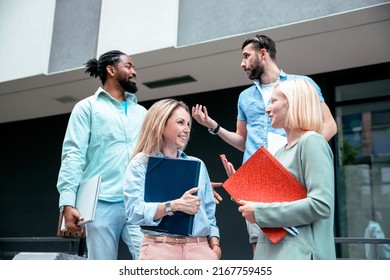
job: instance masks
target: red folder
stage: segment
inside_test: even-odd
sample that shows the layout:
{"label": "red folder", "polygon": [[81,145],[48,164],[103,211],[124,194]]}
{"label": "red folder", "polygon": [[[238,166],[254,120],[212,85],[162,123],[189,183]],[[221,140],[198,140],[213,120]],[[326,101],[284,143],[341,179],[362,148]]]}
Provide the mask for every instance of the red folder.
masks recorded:
{"label": "red folder", "polygon": [[[223,183],[223,187],[231,196],[235,201],[244,200],[258,202],[285,202],[297,200],[307,197],[307,189],[268,151],[262,146],[232,175]],[[273,243],[277,243],[288,234],[283,228],[261,228],[262,230]]]}

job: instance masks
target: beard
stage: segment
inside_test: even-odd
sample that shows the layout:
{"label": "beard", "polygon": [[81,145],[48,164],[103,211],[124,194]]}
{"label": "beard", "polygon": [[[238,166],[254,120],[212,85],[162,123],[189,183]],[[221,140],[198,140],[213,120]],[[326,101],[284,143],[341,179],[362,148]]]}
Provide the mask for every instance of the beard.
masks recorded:
{"label": "beard", "polygon": [[133,94],[137,92],[138,90],[136,83],[133,82],[128,79],[123,79],[118,81],[121,86],[126,92],[133,93]]}
{"label": "beard", "polygon": [[251,69],[248,75],[248,78],[252,80],[261,79],[261,77],[264,73],[264,66],[261,64],[259,59],[257,57],[253,65],[252,70]]}

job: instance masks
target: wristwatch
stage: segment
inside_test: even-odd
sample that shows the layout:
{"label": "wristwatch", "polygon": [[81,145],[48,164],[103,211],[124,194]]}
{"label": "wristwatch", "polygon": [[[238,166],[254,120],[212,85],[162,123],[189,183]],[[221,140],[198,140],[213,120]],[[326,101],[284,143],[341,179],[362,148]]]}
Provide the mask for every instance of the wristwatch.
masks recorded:
{"label": "wristwatch", "polygon": [[220,128],[220,126],[218,123],[217,126],[215,129],[208,128],[209,133],[213,135],[217,135],[218,132]]}
{"label": "wristwatch", "polygon": [[170,216],[174,215],[174,211],[173,213],[171,206],[171,201],[167,201],[165,204],[165,210],[168,216]]}

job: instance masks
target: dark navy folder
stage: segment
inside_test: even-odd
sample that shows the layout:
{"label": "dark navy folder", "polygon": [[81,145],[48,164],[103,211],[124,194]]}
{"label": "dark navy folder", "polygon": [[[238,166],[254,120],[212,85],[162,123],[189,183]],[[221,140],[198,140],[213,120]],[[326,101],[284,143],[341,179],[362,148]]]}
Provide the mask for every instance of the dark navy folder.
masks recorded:
{"label": "dark navy folder", "polygon": [[[149,156],[149,160],[145,180],[145,194],[144,198],[145,202],[164,202],[180,198],[184,193],[190,189],[198,186],[201,162],[196,160],[191,160],[174,158]],[[189,215],[180,211],[176,211],[173,216],[167,216],[163,217],[159,225],[155,227],[147,226],[142,226],[142,228],[162,232],[190,236],[192,234],[194,215]]]}

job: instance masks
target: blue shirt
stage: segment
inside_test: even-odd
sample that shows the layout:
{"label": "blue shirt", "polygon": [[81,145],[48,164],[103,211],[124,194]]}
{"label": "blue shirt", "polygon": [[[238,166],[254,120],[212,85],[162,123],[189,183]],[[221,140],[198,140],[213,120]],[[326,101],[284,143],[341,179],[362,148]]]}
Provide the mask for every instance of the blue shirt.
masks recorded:
{"label": "blue shirt", "polygon": [[118,202],[123,201],[123,190],[124,176],[127,164],[133,152],[143,120],[148,110],[138,104],[135,94],[125,93],[128,110],[126,115],[121,103],[100,87],[94,95],[86,98],[77,103],[72,111],[64,139],[62,153],[62,160],[57,185],[60,195],[59,205],[75,205],[75,199],[78,187],[80,182],[98,175],[102,176],[101,188],[98,199],[109,202]]}
{"label": "blue shirt", "polygon": [[[261,93],[256,85],[257,80],[252,86],[241,92],[238,101],[238,113],[237,120],[247,121],[246,127],[247,133],[243,163],[259,148],[262,146],[268,147],[267,136],[269,131],[281,135],[286,136],[285,131],[281,128],[272,128],[269,116],[265,113],[266,107],[270,104],[265,104]],[[306,76],[286,74],[281,70],[278,81],[282,81],[294,79],[304,79],[310,82],[317,90],[321,102],[324,101],[320,88],[312,79]]]}
{"label": "blue shirt", "polygon": [[[130,222],[134,224],[148,226],[157,226],[163,219],[153,220],[157,210],[159,202],[153,203],[148,203],[144,201],[144,191],[145,177],[148,160],[148,156],[143,153],[139,153],[132,158],[127,168],[124,191],[125,199],[125,205],[127,216]],[[208,238],[215,237],[219,238],[219,230],[216,224],[215,212],[216,206],[211,185],[209,176],[204,162],[197,158],[187,155],[179,149],[179,158],[193,160],[197,160],[201,162],[201,167],[199,179],[199,188],[198,195],[201,199],[201,204],[198,213],[194,216],[193,232],[192,236],[207,236]],[[163,233],[143,229],[143,231],[155,235],[159,235]],[[155,155],[161,157],[165,156],[160,152]]]}

